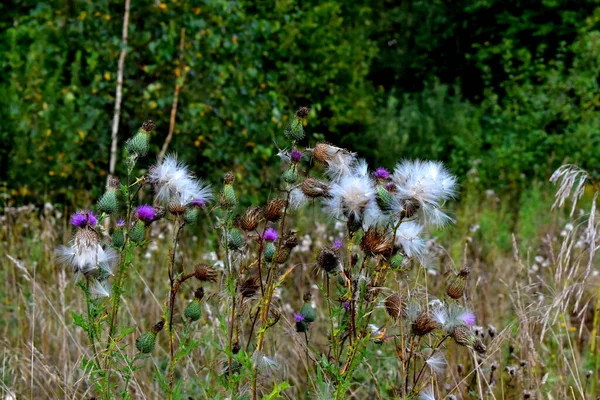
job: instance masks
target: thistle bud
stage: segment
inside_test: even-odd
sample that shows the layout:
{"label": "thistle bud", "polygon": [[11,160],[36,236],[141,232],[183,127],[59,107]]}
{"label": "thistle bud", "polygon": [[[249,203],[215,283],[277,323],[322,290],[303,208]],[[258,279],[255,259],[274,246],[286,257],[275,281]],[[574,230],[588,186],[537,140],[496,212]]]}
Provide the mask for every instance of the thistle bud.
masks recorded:
{"label": "thistle bud", "polygon": [[239,224],[240,228],[247,232],[255,230],[258,225],[261,218],[261,209],[258,207],[254,207],[246,210],[239,220]]}
{"label": "thistle bud", "polygon": [[447,288],[447,292],[448,296],[454,299],[460,299],[464,294],[466,286],[466,282],[470,271],[468,268],[463,268],[457,275],[453,277],[450,283]]}
{"label": "thistle bud", "polygon": [[125,241],[124,229],[123,228],[125,222],[121,219],[117,222],[117,226],[113,232],[112,239],[112,245],[117,248],[118,248],[122,247]]}
{"label": "thistle bud", "polygon": [[140,336],[136,341],[136,348],[141,352],[145,354],[151,353],[154,349],[155,345],[156,335],[153,331],[147,332]]}
{"label": "thistle bud", "polygon": [[278,252],[276,257],[275,262],[279,264],[283,264],[288,261],[291,253],[291,249],[287,247],[283,246],[281,246]]}
{"label": "thistle bud", "polygon": [[313,198],[318,198],[323,197],[327,198],[331,197],[329,193],[329,185],[315,178],[309,177],[302,182],[301,187],[302,192],[308,197]]}
{"label": "thistle bud", "polygon": [[417,317],[413,322],[411,326],[412,331],[415,335],[419,336],[423,336],[438,328],[438,324],[431,318],[428,312],[424,309]]}
{"label": "thistle bud", "polygon": [[316,319],[316,313],[314,309],[310,303],[306,302],[307,303],[304,303],[301,309],[300,314],[304,317],[304,321],[308,323],[314,322]]}
{"label": "thistle bud", "polygon": [[201,317],[202,308],[199,300],[196,297],[196,299],[189,303],[184,312],[184,316],[193,322],[199,320]]}
{"label": "thistle bud", "polygon": [[286,127],[284,131],[285,136],[289,139],[294,141],[298,141],[303,139],[305,135],[303,127],[303,120],[295,116],[292,120]]}
{"label": "thistle bud", "polygon": [[237,229],[234,228],[230,230],[228,237],[228,245],[229,249],[234,250],[239,250],[243,248],[245,243],[244,237],[243,236],[241,232]]}
{"label": "thistle bud", "polygon": [[129,232],[129,237],[133,243],[139,243],[143,241],[145,237],[145,233],[146,227],[144,222],[140,220],[137,220]]}
{"label": "thistle bud", "polygon": [[404,260],[403,256],[399,254],[395,254],[397,255],[392,256],[389,263],[392,270],[398,270],[402,268]]}
{"label": "thistle bud", "polygon": [[273,260],[276,250],[275,246],[273,242],[267,242],[264,248],[263,252],[263,256],[265,261],[269,262],[273,261]]}
{"label": "thistle bud", "polygon": [[98,201],[97,206],[99,211],[103,212],[107,214],[112,214],[118,211],[118,190],[120,184],[118,178],[114,177],[110,177],[108,185],[107,190],[101,197]]}
{"label": "thistle bud", "polygon": [[139,131],[131,138],[126,142],[125,147],[127,152],[131,155],[135,155],[139,157],[144,157],[147,155],[149,148],[149,133],[155,129],[154,121],[149,120],[144,123]]}
{"label": "thistle bud", "polygon": [[292,167],[288,169],[282,174],[282,178],[286,183],[291,184],[295,183],[298,179],[298,173],[295,167]]}
{"label": "thistle bud", "polygon": [[386,298],[384,305],[387,312],[394,320],[398,319],[406,315],[405,304],[402,297],[399,293],[394,293]]}
{"label": "thistle bud", "polygon": [[230,210],[236,207],[238,203],[238,200],[233,187],[231,184],[225,184],[220,194],[220,206],[227,210]]}
{"label": "thistle bud", "polygon": [[383,185],[377,185],[376,190],[376,200],[379,207],[382,211],[387,212],[391,210],[393,205],[394,197]]}
{"label": "thistle bud", "polygon": [[264,212],[265,219],[270,222],[274,222],[280,219],[286,206],[286,201],[282,199],[274,199],[269,201],[265,207]]}
{"label": "thistle bud", "polygon": [[196,224],[198,220],[200,213],[199,209],[195,207],[191,208],[188,208],[183,215],[183,218],[186,224]]}
{"label": "thistle bud", "polygon": [[317,257],[317,266],[322,269],[327,273],[331,273],[335,271],[339,264],[339,259],[338,252],[333,249],[329,248],[323,248],[319,253]]}
{"label": "thistle bud", "polygon": [[367,256],[372,256],[383,255],[388,257],[393,248],[392,238],[391,238],[382,231],[378,229],[374,228],[369,228],[365,233],[362,238],[361,243],[361,248]]}
{"label": "thistle bud", "polygon": [[199,281],[204,282],[215,282],[217,278],[217,272],[214,267],[207,264],[200,263],[195,268],[195,276]]}

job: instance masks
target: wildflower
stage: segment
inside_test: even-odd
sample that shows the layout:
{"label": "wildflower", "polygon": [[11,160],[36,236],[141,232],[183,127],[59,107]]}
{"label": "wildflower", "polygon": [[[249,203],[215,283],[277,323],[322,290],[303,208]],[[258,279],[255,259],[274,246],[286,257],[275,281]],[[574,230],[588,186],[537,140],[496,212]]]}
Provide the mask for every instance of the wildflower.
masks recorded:
{"label": "wildflower", "polygon": [[301,159],[303,155],[304,154],[300,151],[296,149],[294,149],[291,151],[290,158],[293,164],[294,163],[298,163]]}
{"label": "wildflower", "polygon": [[71,225],[81,228],[88,226],[94,227],[97,223],[97,218],[91,210],[82,210],[72,214],[70,221]]}
{"label": "wildflower", "polygon": [[206,198],[195,198],[190,202],[191,206],[198,208],[202,208],[206,206]]}
{"label": "wildflower", "polygon": [[272,199],[266,204],[264,211],[264,216],[267,221],[274,222],[280,219],[286,206],[286,201],[282,199]]}
{"label": "wildflower", "polygon": [[467,310],[465,310],[460,314],[458,318],[462,321],[463,321],[466,326],[470,327],[474,325],[476,320],[476,318],[475,314]]}
{"label": "wildflower", "polygon": [[451,281],[447,288],[447,292],[448,296],[454,299],[457,299],[462,297],[464,293],[466,287],[466,283],[470,270],[467,268],[463,268]]}
{"label": "wildflower", "polygon": [[387,180],[390,176],[391,175],[389,171],[386,169],[381,167],[376,169],[373,175],[378,179],[381,180]]}
{"label": "wildflower", "polygon": [[200,263],[196,266],[195,271],[195,276],[199,281],[204,282],[215,282],[217,278],[217,273],[215,268],[207,264]]}
{"label": "wildflower", "polygon": [[346,311],[350,311],[351,307],[350,302],[348,301],[344,301],[342,304],[343,307]]}
{"label": "wildflower", "polygon": [[138,219],[147,223],[151,222],[155,219],[156,213],[153,207],[146,204],[145,204],[138,207],[137,207],[136,211],[136,215]]}
{"label": "wildflower", "polygon": [[60,246],[55,252],[58,258],[59,263],[71,266],[75,275],[80,273],[87,276],[100,270],[112,275],[112,268],[118,260],[118,255],[112,248],[103,248],[100,242],[100,237],[98,233],[90,229],[85,228],[78,230],[68,246]]}
{"label": "wildflower", "polygon": [[422,258],[426,245],[425,240],[420,235],[423,229],[423,226],[413,221],[408,221],[402,223],[396,232],[396,247],[401,247],[407,257],[417,257]]}
{"label": "wildflower", "polygon": [[195,179],[186,165],[178,161],[174,155],[167,155],[161,162],[151,168],[148,175],[148,182],[154,185],[156,193],[156,200],[161,203],[168,205],[176,204],[187,205],[193,202],[196,204],[206,204],[213,196],[209,185]]}
{"label": "wildflower", "polygon": [[342,247],[342,243],[341,240],[337,239],[335,239],[332,248],[334,249],[338,249]]}
{"label": "wildflower", "polygon": [[125,220],[123,218],[119,218],[116,225],[121,228],[122,227],[125,225]]}
{"label": "wildflower", "polygon": [[309,177],[302,182],[301,187],[302,193],[306,196],[310,198],[320,198],[318,197],[331,198],[329,191],[330,189],[329,185],[317,179]]}
{"label": "wildflower", "polygon": [[302,314],[296,313],[294,313],[294,318],[296,323],[301,322],[305,320],[305,318]]}
{"label": "wildflower", "polygon": [[346,175],[349,174],[354,163],[356,161],[355,154],[344,149],[325,143],[318,143],[312,150],[313,158],[320,163],[327,164],[326,174],[333,180],[337,180]]}
{"label": "wildflower", "polygon": [[277,241],[278,237],[278,233],[274,228],[268,227],[270,228],[267,228],[263,235],[263,240],[267,241],[268,242],[273,242]]}
{"label": "wildflower", "polygon": [[447,360],[444,354],[440,352],[436,352],[427,358],[426,363],[433,373],[437,375],[442,375],[445,371],[447,364]]}
{"label": "wildflower", "polygon": [[403,300],[402,296],[398,293],[394,293],[386,298],[384,302],[385,309],[392,319],[397,319],[406,315],[406,305]]}

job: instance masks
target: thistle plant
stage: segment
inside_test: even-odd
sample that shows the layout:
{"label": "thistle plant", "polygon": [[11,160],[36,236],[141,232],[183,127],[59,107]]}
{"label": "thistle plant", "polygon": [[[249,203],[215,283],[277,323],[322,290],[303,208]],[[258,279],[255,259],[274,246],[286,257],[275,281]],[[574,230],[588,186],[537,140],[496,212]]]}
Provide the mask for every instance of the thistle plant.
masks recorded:
{"label": "thistle plant", "polygon": [[[280,376],[277,346],[283,328],[286,338],[301,344],[306,362],[307,379],[317,385],[326,381],[328,396],[338,399],[346,398],[358,371],[368,360],[371,346],[394,346],[399,374],[393,390],[404,398],[429,398],[439,391],[436,381],[448,363],[444,352],[451,341],[482,355],[487,347],[472,329],[476,318],[467,306],[469,268],[450,273],[439,297],[428,291],[427,267],[431,260],[427,251],[426,232],[453,222],[442,207],[457,194],[456,180],[439,162],[403,160],[391,171],[381,167],[373,170],[353,152],[322,141],[304,148],[309,108],[300,108],[283,131],[290,147],[279,151],[283,166],[274,196],[264,203],[241,209],[240,172],[227,172],[215,191],[173,155],[168,155],[138,176],[137,164],[149,153],[149,144],[154,125],[150,120],[126,144],[127,179],[110,178],[107,190],[97,202],[96,210],[81,210],[70,218],[75,231],[71,244],[57,249],[58,261],[70,267],[86,298],[86,315],[73,314],[75,321],[87,334],[94,357],[83,361],[99,398],[130,397],[130,383],[137,369],[145,367],[164,342],[169,360],[156,367],[156,379],[167,398],[181,398],[187,389],[181,378],[181,361],[203,349],[218,352],[218,367],[212,374],[218,376],[219,389],[202,388],[232,398],[275,398],[291,385]],[[173,232],[163,269],[151,272],[162,277],[165,285],[160,319],[130,327],[120,311],[122,299],[130,295],[131,271],[143,275],[135,251],[153,241],[151,226],[158,222]],[[311,235],[298,223],[309,206],[344,229],[333,240],[310,253],[317,285],[295,288],[303,296],[294,299],[289,289],[299,266],[306,267],[297,254],[301,235]],[[206,224],[214,230],[217,260],[190,264],[180,253],[186,230],[196,224]],[[198,340],[209,317],[216,326],[214,338]]]}

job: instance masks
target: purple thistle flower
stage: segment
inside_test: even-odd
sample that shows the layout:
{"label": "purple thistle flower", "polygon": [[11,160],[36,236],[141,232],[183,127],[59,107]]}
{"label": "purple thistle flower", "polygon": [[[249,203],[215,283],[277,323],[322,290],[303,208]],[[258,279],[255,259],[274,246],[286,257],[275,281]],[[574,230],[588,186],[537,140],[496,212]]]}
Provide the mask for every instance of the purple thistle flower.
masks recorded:
{"label": "purple thistle flower", "polygon": [[379,169],[378,167],[374,173],[374,176],[378,179],[382,180],[386,180],[390,177],[390,173],[387,169],[380,167]]}
{"label": "purple thistle flower", "polygon": [[462,320],[467,326],[471,326],[475,324],[476,318],[475,314],[471,312],[467,311],[465,312],[463,312],[460,316],[460,320]]}
{"label": "purple thistle flower", "polygon": [[88,225],[93,226],[97,225],[97,219],[95,215],[89,210],[83,210],[76,213],[72,214],[70,221],[71,225],[76,226],[82,228]]}
{"label": "purple thistle flower", "polygon": [[278,232],[274,229],[269,227],[264,233],[263,235],[263,239],[268,242],[275,242],[278,238]]}
{"label": "purple thistle flower", "polygon": [[305,320],[305,317],[303,315],[296,313],[294,313],[295,322],[297,322],[295,323],[301,322]]}
{"label": "purple thistle flower", "polygon": [[125,220],[123,218],[119,218],[117,222],[117,227],[123,227],[125,224]]}
{"label": "purple thistle flower", "polygon": [[192,200],[191,205],[195,207],[201,208],[205,206],[206,204],[206,202],[204,198],[196,198]]}
{"label": "purple thistle flower", "polygon": [[338,239],[335,239],[333,245],[333,249],[338,249],[342,247],[342,241]]}
{"label": "purple thistle flower", "polygon": [[386,185],[386,189],[389,191],[394,191],[395,189],[395,184],[392,182],[387,182]]}
{"label": "purple thistle flower", "polygon": [[140,220],[146,222],[150,222],[154,219],[156,214],[154,209],[153,207],[146,204],[139,206],[136,210],[137,216]]}
{"label": "purple thistle flower", "polygon": [[298,163],[301,159],[303,155],[304,154],[300,151],[296,149],[293,149],[291,152],[290,157],[292,162],[294,163]]}
{"label": "purple thistle flower", "polygon": [[342,305],[346,311],[350,311],[350,305],[349,301],[346,301],[342,303]]}

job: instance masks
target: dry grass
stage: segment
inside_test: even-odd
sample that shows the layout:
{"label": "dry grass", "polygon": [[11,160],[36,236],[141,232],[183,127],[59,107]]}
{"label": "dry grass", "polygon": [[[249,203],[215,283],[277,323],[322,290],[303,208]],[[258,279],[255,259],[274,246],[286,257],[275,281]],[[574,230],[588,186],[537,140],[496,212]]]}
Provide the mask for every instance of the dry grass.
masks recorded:
{"label": "dry grass", "polygon": [[[597,243],[597,223],[595,205],[578,215],[576,207],[572,224],[568,226],[565,214],[556,210],[549,219],[539,216],[538,236],[525,238],[516,223],[511,230],[490,225],[489,220],[503,221],[508,216],[503,205],[490,198],[476,203],[465,198],[456,211],[459,225],[445,232],[431,246],[439,261],[426,273],[415,266],[410,274],[421,275],[419,290],[429,295],[444,293],[446,272],[468,265],[472,272],[467,294],[467,303],[477,316],[482,338],[489,349],[483,358],[452,343],[447,344],[448,369],[432,383],[440,397],[506,399],[531,398],[575,399],[595,398],[599,353],[595,340],[598,322],[594,309],[597,301],[598,273],[593,258]],[[1,398],[46,398],[87,399],[93,396],[88,377],[80,367],[83,357],[93,357],[85,332],[73,325],[72,311],[81,312],[85,306],[81,293],[64,270],[55,265],[51,251],[58,245],[67,241],[70,230],[63,214],[49,205],[42,209],[6,209],[3,217],[0,247],[3,285],[0,294],[2,312],[0,353],[2,369]],[[328,381],[314,379],[315,362],[327,348],[328,320],[325,316],[327,307],[317,289],[324,279],[314,266],[316,251],[331,240],[332,227],[311,225],[313,218],[300,218],[299,233],[311,232],[312,242],[304,241],[293,255],[293,263],[297,265],[285,287],[278,294],[277,308],[282,316],[263,349],[280,364],[272,375],[262,375],[259,385],[269,389],[275,381],[288,380],[293,387],[284,391],[284,398],[330,398]],[[220,349],[227,348],[227,322],[220,281],[207,288],[205,312],[193,335],[201,343],[179,366],[177,374],[194,398],[226,397],[216,387],[227,358]],[[154,226],[154,243],[138,254],[129,289],[124,298],[123,316],[126,326],[137,325],[136,335],[130,335],[128,351],[134,353],[134,339],[160,318],[169,288],[164,261],[168,254],[170,230],[167,224]],[[350,390],[354,398],[392,398],[401,376],[395,339],[381,344],[370,343],[364,365],[356,375]],[[133,398],[161,398],[160,389],[154,378],[155,369],[163,370],[168,360],[168,339],[162,335],[152,356],[139,364],[129,388]],[[292,311],[297,309],[306,289],[312,289],[320,316],[311,329],[310,345],[295,331]],[[181,247],[182,256],[189,265],[199,262],[214,263],[214,255],[209,254],[211,233],[198,231],[194,237],[187,237]],[[380,306],[375,312],[374,322],[390,331],[396,329]],[[502,248],[494,243],[499,234],[510,234],[509,247]],[[386,281],[386,289],[406,286],[405,279],[396,278]],[[545,201],[535,212],[548,214],[552,199],[546,194]],[[185,304],[193,288],[181,292],[181,304]],[[251,312],[255,305],[250,301],[243,303],[244,312]],[[244,326],[241,337],[250,328]]]}

